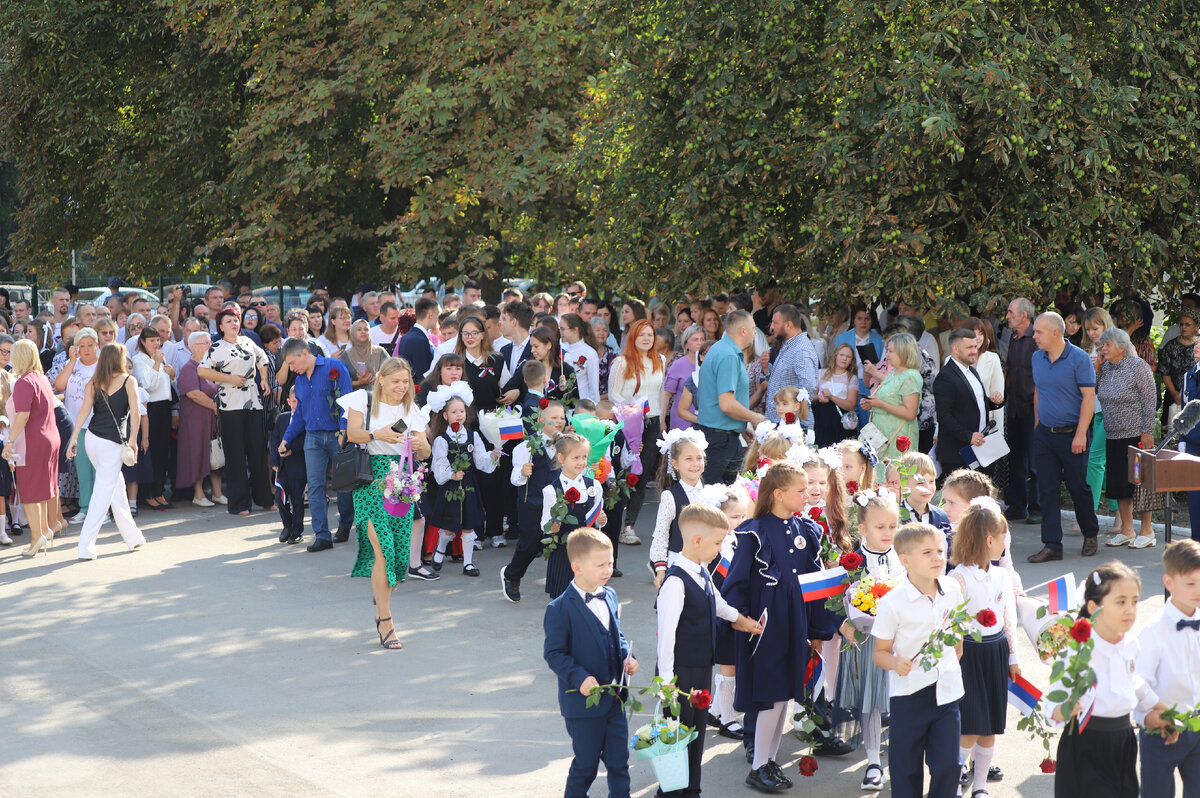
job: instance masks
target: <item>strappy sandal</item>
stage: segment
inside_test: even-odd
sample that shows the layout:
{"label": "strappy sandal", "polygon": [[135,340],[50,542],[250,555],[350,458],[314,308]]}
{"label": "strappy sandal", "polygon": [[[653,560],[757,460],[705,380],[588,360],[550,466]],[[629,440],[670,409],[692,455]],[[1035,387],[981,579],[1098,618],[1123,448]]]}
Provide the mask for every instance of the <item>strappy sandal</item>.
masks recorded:
{"label": "strappy sandal", "polygon": [[387,649],[398,650],[403,648],[396,635],[395,628],[389,631],[388,635],[385,637],[379,628],[383,621],[392,621],[391,617],[386,618],[375,618],[378,635],[379,634],[381,642],[381,646]]}

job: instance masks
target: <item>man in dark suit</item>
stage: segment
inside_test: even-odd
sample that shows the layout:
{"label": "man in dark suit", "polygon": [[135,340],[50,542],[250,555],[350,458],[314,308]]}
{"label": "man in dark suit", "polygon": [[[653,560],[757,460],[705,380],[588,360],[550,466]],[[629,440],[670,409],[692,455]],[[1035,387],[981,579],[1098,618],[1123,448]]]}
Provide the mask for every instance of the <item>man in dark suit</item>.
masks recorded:
{"label": "man in dark suit", "polygon": [[967,446],[977,446],[983,443],[988,413],[1002,405],[1005,398],[997,392],[989,396],[975,367],[978,357],[978,346],[975,331],[960,327],[950,333],[949,340],[951,357],[935,378],[933,386],[938,424],[937,458],[942,468],[943,478],[955,469],[966,466],[960,451]]}
{"label": "man in dark suit", "polygon": [[419,381],[427,374],[433,363],[433,347],[430,336],[437,328],[439,306],[436,300],[422,296],[415,304],[415,322],[412,328],[400,338],[396,354],[406,360],[412,368],[414,380]]}

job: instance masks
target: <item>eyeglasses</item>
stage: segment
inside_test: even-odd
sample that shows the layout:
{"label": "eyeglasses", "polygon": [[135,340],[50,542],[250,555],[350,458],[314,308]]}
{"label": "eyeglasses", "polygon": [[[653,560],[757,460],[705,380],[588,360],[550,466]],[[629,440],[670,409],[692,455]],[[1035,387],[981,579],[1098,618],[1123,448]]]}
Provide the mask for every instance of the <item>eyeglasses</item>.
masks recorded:
{"label": "eyeglasses", "polygon": [[459,333],[464,337],[476,337],[482,335],[482,331],[476,330],[464,330]]}
{"label": "eyeglasses", "polygon": [[6,357],[11,356],[12,348],[6,349],[0,349],[0,354]]}
{"label": "eyeglasses", "polygon": [[131,324],[127,324],[127,329],[132,330],[139,330],[144,329],[145,325],[141,323],[133,323]]}
{"label": "eyeglasses", "polygon": [[248,307],[266,307],[268,303],[266,302],[250,302]]}

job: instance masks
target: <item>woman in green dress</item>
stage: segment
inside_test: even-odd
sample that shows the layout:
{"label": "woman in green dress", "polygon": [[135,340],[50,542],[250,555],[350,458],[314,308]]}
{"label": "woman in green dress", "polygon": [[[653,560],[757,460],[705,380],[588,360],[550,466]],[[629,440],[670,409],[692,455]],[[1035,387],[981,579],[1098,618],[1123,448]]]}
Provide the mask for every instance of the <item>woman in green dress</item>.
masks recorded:
{"label": "woman in green dress", "polygon": [[[437,579],[437,575],[421,564],[419,540],[414,547],[412,539],[413,507],[404,516],[393,516],[385,510],[381,482],[394,464],[403,463],[406,441],[412,447],[414,460],[426,459],[431,451],[425,434],[429,419],[428,411],[414,403],[414,382],[409,364],[404,359],[392,357],[383,361],[376,376],[374,391],[358,390],[337,399],[347,415],[347,434],[350,442],[365,446],[370,457],[374,481],[357,488],[353,493],[358,542],[358,556],[351,576],[370,577],[376,606],[376,625],[382,647],[393,649],[402,649],[391,618],[390,599],[394,587],[408,575],[427,580]],[[399,433],[393,428],[400,421],[404,422]]]}
{"label": "woman in green dress", "polygon": [[920,372],[921,358],[919,346],[913,336],[907,333],[899,333],[889,338],[886,344],[886,357],[890,370],[882,383],[871,396],[862,400],[862,407],[870,412],[870,420],[888,439],[888,443],[879,453],[881,460],[898,458],[901,454],[896,445],[896,438],[906,436],[915,443],[919,434],[917,419],[923,383]]}

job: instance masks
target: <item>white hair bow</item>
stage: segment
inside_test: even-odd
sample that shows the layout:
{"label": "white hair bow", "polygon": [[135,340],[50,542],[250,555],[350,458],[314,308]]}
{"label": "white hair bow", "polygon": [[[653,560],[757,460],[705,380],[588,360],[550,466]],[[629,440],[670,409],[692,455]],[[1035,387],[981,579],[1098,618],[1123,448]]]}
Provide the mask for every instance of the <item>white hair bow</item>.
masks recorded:
{"label": "white hair bow", "polygon": [[970,500],[970,505],[995,512],[997,514],[1002,514],[1001,508],[997,501],[990,496],[979,496]]}
{"label": "white hair bow", "polygon": [[687,429],[672,429],[663,434],[657,443],[660,453],[667,456],[671,448],[677,441],[688,440],[705,452],[708,443],[702,432],[689,428]]}
{"label": "white hair bow", "polygon": [[428,394],[427,406],[435,412],[441,412],[451,398],[460,398],[469,408],[473,403],[473,393],[467,381],[461,380],[447,385],[440,385]]}
{"label": "white hair bow", "polygon": [[714,506],[719,508],[729,499],[729,487],[723,484],[705,485],[697,495],[697,502]]}
{"label": "white hair bow", "polygon": [[836,447],[830,446],[821,449],[817,451],[817,457],[829,467],[836,470],[841,467],[843,463],[843,459],[840,453]]}
{"label": "white hair bow", "polygon": [[869,501],[873,499],[882,499],[893,504],[897,503],[896,497],[891,491],[886,489],[878,490],[872,488],[868,488],[859,492],[854,500],[862,507],[866,507]]}
{"label": "white hair bow", "polygon": [[794,443],[787,451],[786,456],[789,463],[801,467],[811,462],[816,462],[816,457],[811,450],[802,444]]}
{"label": "white hair bow", "polygon": [[770,421],[764,420],[757,425],[755,429],[755,438],[759,445],[762,445],[776,428],[776,425]]}

